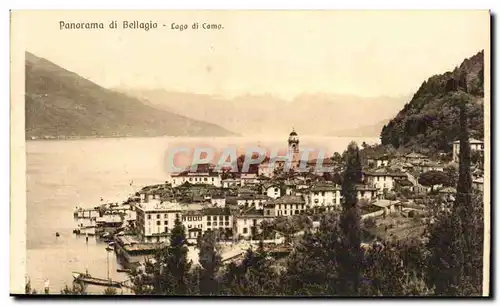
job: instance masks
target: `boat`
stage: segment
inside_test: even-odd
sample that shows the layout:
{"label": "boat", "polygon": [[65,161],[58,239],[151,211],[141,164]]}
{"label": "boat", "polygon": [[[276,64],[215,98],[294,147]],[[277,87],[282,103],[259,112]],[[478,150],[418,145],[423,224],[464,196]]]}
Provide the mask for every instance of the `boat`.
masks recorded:
{"label": "boat", "polygon": [[120,288],[125,286],[120,282],[104,279],[93,277],[89,274],[88,273],[72,272],[72,275],[74,279],[74,281],[78,282],[100,286],[113,287]]}

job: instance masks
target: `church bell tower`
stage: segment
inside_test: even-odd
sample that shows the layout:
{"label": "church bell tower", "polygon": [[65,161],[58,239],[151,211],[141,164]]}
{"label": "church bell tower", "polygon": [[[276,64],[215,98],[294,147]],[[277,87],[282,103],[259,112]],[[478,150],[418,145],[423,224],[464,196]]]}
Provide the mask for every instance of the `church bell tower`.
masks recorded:
{"label": "church bell tower", "polygon": [[298,135],[293,128],[292,131],[289,135],[288,142],[288,154],[293,157],[292,158],[292,168],[296,168],[297,167],[299,162],[300,162],[299,157],[299,139]]}

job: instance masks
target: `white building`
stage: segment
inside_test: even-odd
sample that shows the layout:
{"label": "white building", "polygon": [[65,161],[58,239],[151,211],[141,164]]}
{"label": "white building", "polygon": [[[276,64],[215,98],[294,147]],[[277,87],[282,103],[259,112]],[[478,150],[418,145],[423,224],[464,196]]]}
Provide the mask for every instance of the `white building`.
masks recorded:
{"label": "white building", "polygon": [[389,191],[394,191],[395,179],[398,178],[407,178],[407,174],[400,172],[389,172],[385,171],[364,172],[364,177],[366,181],[369,186],[377,188],[379,194],[383,194],[384,190]]}
{"label": "white building", "polygon": [[423,163],[418,166],[422,172],[435,171],[444,171],[444,165],[438,163],[432,162],[426,162],[428,163]]}
{"label": "white building", "polygon": [[151,199],[146,202],[141,203],[136,205],[136,225],[140,238],[145,242],[162,242],[166,241],[169,234],[174,225],[176,217],[181,218],[182,216],[183,208],[179,203],[171,202],[162,202],[157,199]]}
{"label": "white building", "polygon": [[249,210],[244,212],[235,217],[236,219],[235,223],[236,233],[237,237],[247,238],[261,232],[260,224],[265,220],[267,220],[271,223],[275,216],[268,215],[270,216],[265,216],[262,211],[258,211],[254,209]]}
{"label": "white building", "polygon": [[[480,152],[484,151],[484,142],[480,140],[472,139],[472,137],[469,141],[471,151],[480,151]],[[453,161],[458,163],[459,161],[460,145],[460,141],[458,140],[454,142],[453,143]]]}
{"label": "white building", "polygon": [[226,197],[221,195],[213,195],[210,200],[213,207],[222,207],[222,208],[226,206]]}
{"label": "white building", "polygon": [[172,175],[172,187],[177,187],[187,182],[191,184],[205,184],[212,185],[218,187],[222,187],[222,179],[220,173],[210,172],[203,172],[199,173],[195,172],[184,172],[176,175]]}
{"label": "white building", "polygon": [[249,208],[253,207],[258,210],[259,210],[263,209],[263,205],[270,199],[268,196],[259,194],[246,194],[248,195],[243,195],[239,196],[236,198],[236,202],[239,207]]}
{"label": "white building", "polygon": [[301,196],[284,195],[285,196],[269,201],[264,205],[264,216],[268,217],[269,216],[275,217],[284,216],[291,216],[299,214],[304,212],[306,208],[306,203],[305,199]]}
{"label": "white building", "polygon": [[308,202],[309,207],[331,207],[340,206],[341,195],[340,190],[341,190],[338,186],[334,185],[317,185],[312,187],[307,194]]}
{"label": "white building", "polygon": [[281,184],[276,182],[274,183],[268,183],[263,185],[263,193],[270,198],[275,199],[285,195],[292,195],[294,190],[292,185],[286,184]]}
{"label": "white building", "polygon": [[237,187],[241,187],[242,185],[242,181],[239,179],[229,179],[229,178],[221,181],[222,187],[224,188]]}
{"label": "white building", "polygon": [[377,193],[378,189],[376,187],[372,187],[365,185],[359,185],[356,187],[357,193],[357,199],[359,200],[364,199],[369,201],[377,198]]}
{"label": "white building", "polygon": [[480,177],[475,179],[472,181],[472,187],[478,190],[483,191],[484,191],[484,177]]}
{"label": "white building", "polygon": [[241,185],[241,186],[250,185],[254,185],[259,183],[258,175],[254,173],[243,173],[240,175]]}
{"label": "white building", "polygon": [[202,209],[185,211],[184,215],[182,217],[182,222],[185,227],[188,239],[193,240],[208,230],[214,231],[216,230],[221,234],[228,236],[232,236],[233,230],[233,217],[229,209],[221,208],[204,208]]}

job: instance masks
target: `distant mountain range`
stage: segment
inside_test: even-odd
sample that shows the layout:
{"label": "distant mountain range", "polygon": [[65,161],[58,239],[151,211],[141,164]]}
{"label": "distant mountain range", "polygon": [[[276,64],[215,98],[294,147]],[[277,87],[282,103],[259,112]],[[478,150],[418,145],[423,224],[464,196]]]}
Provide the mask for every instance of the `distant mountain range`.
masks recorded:
{"label": "distant mountain range", "polygon": [[26,114],[26,135],[27,139],[49,137],[112,137],[135,136],[220,136],[243,135],[281,135],[289,133],[292,127],[303,135],[370,137],[376,136],[388,117],[395,116],[409,97],[379,97],[369,98],[346,95],[316,94],[303,94],[289,101],[270,95],[248,95],[231,98],[225,98],[202,94],[171,92],[161,89],[142,89],[130,88],[106,89],[49,61],[26,52],[25,68],[26,72],[25,108]]}
{"label": "distant mountain range", "polygon": [[49,61],[26,52],[25,57],[26,80],[25,99],[26,137],[30,139],[44,137],[106,137],[129,136],[227,136],[235,134],[215,124],[192,119],[172,112],[145,104],[136,98],[104,88],[72,72],[66,70]]}
{"label": "distant mountain range", "polygon": [[379,137],[381,129],[390,121],[390,119],[386,119],[373,124],[361,126],[356,128],[339,130],[331,134],[340,137]]}
{"label": "distant mountain range", "polygon": [[303,94],[289,101],[270,95],[248,95],[231,98],[225,98],[202,94],[172,92],[161,89],[116,88],[116,90],[138,98],[146,104],[160,108],[196,119],[217,124],[225,128],[243,135],[266,135],[270,134],[281,135],[289,133],[293,126],[299,134],[333,136],[348,136],[369,137],[378,136],[383,125],[379,122],[387,123],[388,119],[395,115],[407,101],[409,97],[379,97],[369,98],[345,95],[315,94]]}

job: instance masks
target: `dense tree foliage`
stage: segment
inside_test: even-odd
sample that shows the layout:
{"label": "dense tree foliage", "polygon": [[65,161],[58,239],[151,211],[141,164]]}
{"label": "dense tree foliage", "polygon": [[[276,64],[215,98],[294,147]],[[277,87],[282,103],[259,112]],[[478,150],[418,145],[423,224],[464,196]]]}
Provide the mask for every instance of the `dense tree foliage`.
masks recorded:
{"label": "dense tree foliage", "polygon": [[216,248],[216,238],[215,233],[211,231],[207,231],[202,237],[199,242],[199,260],[201,267],[199,272],[200,276],[199,287],[200,294],[205,295],[212,295],[217,294],[218,290],[218,280],[216,279],[216,275],[221,265],[221,257]]}
{"label": "dense tree foliage", "polygon": [[419,176],[418,181],[421,185],[426,186],[431,188],[436,185],[443,185],[448,183],[449,179],[448,176],[442,171],[432,170],[427,172],[423,173]]}
{"label": "dense tree foliage", "polygon": [[467,109],[468,113],[468,125],[471,137],[482,139],[484,134],[483,95],[484,91],[483,87],[484,57],[483,51],[466,60],[452,72],[434,76],[425,81],[414,95],[410,102],[406,104],[402,111],[381,130],[381,141],[384,146],[390,144],[396,148],[403,147],[418,151],[422,148],[428,148],[432,150],[451,151],[451,144],[459,133],[459,128],[457,124],[459,115],[455,106],[454,96],[459,88],[462,94],[468,97]]}
{"label": "dense tree foliage", "polygon": [[360,247],[361,239],[360,216],[357,197],[357,185],[361,183],[362,179],[362,170],[358,147],[355,143],[351,143],[348,147],[346,158],[346,168],[343,179],[341,192],[343,197],[342,210],[340,221],[342,247],[338,250],[339,278],[340,293],[343,295],[359,295],[360,275],[361,253]]}
{"label": "dense tree foliage", "polygon": [[465,101],[459,99],[458,104],[460,111],[460,153],[459,174],[456,199],[451,209],[444,210],[436,217],[436,221],[430,229],[430,238],[428,244],[428,248],[431,254],[429,258],[428,273],[428,283],[435,287],[436,295],[459,296],[480,295],[482,291],[482,272],[484,231],[483,210],[483,200],[481,196],[472,197],[473,191],[470,170],[470,149]]}

